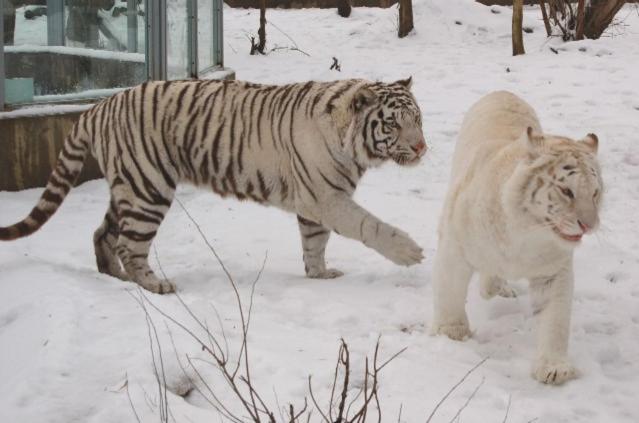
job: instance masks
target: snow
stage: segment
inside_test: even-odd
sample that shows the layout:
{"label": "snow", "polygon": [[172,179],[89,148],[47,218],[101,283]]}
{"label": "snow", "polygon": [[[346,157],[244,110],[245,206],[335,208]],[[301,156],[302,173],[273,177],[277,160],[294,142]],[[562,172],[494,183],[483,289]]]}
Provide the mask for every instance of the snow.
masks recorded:
{"label": "snow", "polygon": [[101,50],[95,49],[90,49],[82,47],[56,46],[24,44],[22,45],[8,46],[4,47],[6,52],[15,53],[51,53],[82,56],[85,57],[90,57],[100,59],[106,59],[127,61],[144,63],[145,59],[144,54],[138,53],[131,53],[116,51]]}
{"label": "snow", "polygon": [[80,112],[90,109],[93,105],[85,104],[76,104],[62,105],[58,104],[56,105],[35,105],[22,108],[11,111],[0,113],[0,119],[9,119],[13,118],[61,114]]}
{"label": "snow", "polygon": [[[346,272],[344,277],[330,281],[304,279],[296,219],[276,209],[219,198],[211,193],[183,186],[177,194],[230,269],[246,302],[254,279],[267,253],[266,267],[256,290],[250,336],[253,381],[274,409],[291,401],[301,405],[312,373],[314,391],[322,403],[327,403],[340,336],[350,344],[354,385],[362,382],[363,356],[372,354],[377,337],[382,335],[381,357],[388,357],[405,346],[409,348],[381,373],[380,397],[385,421],[395,421],[401,404],[404,422],[424,421],[441,398],[473,365],[489,357],[443,404],[432,421],[448,423],[479,383],[485,381],[461,416],[461,422],[503,421],[510,397],[509,422],[638,422],[639,370],[639,220],[635,211],[639,204],[639,15],[635,6],[626,6],[619,15],[625,24],[601,40],[569,43],[546,39],[538,10],[526,8],[523,24],[535,31],[525,35],[526,56],[510,57],[510,9],[483,7],[469,0],[415,0],[414,7],[416,30],[403,40],[395,38],[397,9],[354,9],[351,17],[343,20],[332,10],[267,10],[268,47],[294,47],[306,53],[283,48],[262,56],[250,56],[246,33],[257,32],[258,11],[225,8],[225,65],[236,71],[238,79],[272,83],[357,77],[389,81],[413,75],[415,94],[423,110],[425,134],[431,148],[420,166],[409,169],[388,165],[365,175],[356,195],[358,202],[381,218],[409,232],[426,251],[424,263],[410,268],[399,268],[358,243],[333,235],[326,254],[330,265]],[[593,132],[600,136],[600,157],[606,189],[601,230],[585,240],[575,255],[576,278],[570,354],[583,376],[558,388],[541,385],[528,376],[535,343],[526,283],[515,282],[518,298],[483,301],[473,283],[467,305],[474,336],[464,344],[427,335],[431,316],[431,270],[436,244],[436,225],[447,183],[452,150],[463,113],[481,96],[495,89],[512,90],[534,105],[547,131],[577,137]],[[137,295],[136,286],[96,273],[91,234],[101,221],[109,197],[104,181],[92,181],[73,190],[58,213],[41,231],[26,239],[0,245],[0,421],[43,422],[135,422],[124,385],[142,421],[158,421],[157,393],[144,314],[130,294]],[[233,292],[214,258],[181,208],[175,204],[161,228],[155,244],[162,268],[177,285],[183,301],[219,335],[213,304],[220,314],[231,346],[237,350],[240,332]],[[194,392],[182,398],[168,392],[170,408],[177,422],[217,422],[217,413]],[[0,192],[0,223],[11,223],[26,215],[42,191]],[[184,384],[162,316],[152,312],[160,337],[169,388]],[[175,296],[148,295],[149,299],[167,313],[197,329]],[[183,332],[170,326],[179,355],[205,356]],[[216,383],[212,384],[225,402],[234,403],[231,394]],[[340,61],[342,73],[329,70],[333,55]],[[218,380],[206,364],[201,368],[207,380]]]}

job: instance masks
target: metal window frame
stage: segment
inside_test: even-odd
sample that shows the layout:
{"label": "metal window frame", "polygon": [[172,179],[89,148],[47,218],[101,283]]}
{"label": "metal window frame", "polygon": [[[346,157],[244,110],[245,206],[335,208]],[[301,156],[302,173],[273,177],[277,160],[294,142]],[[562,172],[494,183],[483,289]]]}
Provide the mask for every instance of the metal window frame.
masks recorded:
{"label": "metal window frame", "polygon": [[145,0],[146,22],[146,35],[145,39],[146,45],[147,80],[167,80],[167,16],[166,14],[167,0]]}
{"label": "metal window frame", "polygon": [[187,56],[188,60],[187,71],[187,75],[191,78],[197,79],[199,74],[198,63],[198,4],[197,0],[187,0],[187,38],[188,48]]}
{"label": "metal window frame", "polygon": [[212,43],[212,54],[214,65],[223,68],[224,65],[223,58],[223,0],[213,0],[212,21],[213,25],[212,26],[213,35],[214,39]]}
{"label": "metal window frame", "polygon": [[47,0],[46,4],[47,8],[47,44],[50,46],[65,46],[65,9],[64,0]]}
{"label": "metal window frame", "polygon": [[137,0],[127,0],[127,52],[138,53],[138,13]]}

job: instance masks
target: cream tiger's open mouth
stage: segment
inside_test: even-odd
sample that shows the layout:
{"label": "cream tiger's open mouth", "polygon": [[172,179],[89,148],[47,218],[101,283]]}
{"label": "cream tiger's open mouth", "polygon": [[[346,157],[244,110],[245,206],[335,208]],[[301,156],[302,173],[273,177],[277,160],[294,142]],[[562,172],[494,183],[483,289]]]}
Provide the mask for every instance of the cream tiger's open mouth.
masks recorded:
{"label": "cream tiger's open mouth", "polygon": [[567,241],[572,242],[576,242],[574,243],[581,241],[583,234],[573,235],[566,234],[562,232],[555,226],[551,227],[555,233],[561,238]]}

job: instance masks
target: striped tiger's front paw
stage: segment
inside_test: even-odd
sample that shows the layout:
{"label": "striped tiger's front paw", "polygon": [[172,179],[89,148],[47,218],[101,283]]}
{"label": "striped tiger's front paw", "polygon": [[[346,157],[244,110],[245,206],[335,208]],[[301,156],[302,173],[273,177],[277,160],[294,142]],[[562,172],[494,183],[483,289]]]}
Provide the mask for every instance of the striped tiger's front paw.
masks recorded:
{"label": "striped tiger's front paw", "polygon": [[160,280],[160,279],[150,276],[148,276],[139,281],[136,281],[140,286],[149,291],[158,294],[167,294],[175,292],[176,289],[173,283],[165,279]]}
{"label": "striped tiger's front paw", "polygon": [[326,269],[324,270],[311,270],[307,272],[307,277],[314,279],[332,279],[337,278],[345,274],[339,270],[335,269]]}
{"label": "striped tiger's front paw", "polygon": [[380,253],[396,264],[406,266],[414,265],[420,263],[424,257],[423,254],[423,249],[405,233],[395,228],[385,241]]}

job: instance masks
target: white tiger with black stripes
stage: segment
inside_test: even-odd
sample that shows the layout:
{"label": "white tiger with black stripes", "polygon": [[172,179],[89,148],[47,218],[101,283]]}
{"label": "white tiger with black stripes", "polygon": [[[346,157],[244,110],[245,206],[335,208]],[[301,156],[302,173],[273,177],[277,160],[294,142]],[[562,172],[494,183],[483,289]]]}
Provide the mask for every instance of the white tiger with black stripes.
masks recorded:
{"label": "white tiger with black stripes", "polygon": [[507,92],[497,92],[488,95],[473,106],[464,119],[455,150],[450,184],[439,227],[439,243],[433,270],[434,310],[432,332],[445,335],[456,340],[462,340],[471,335],[465,307],[468,284],[474,272],[479,272],[481,295],[487,298],[497,295],[512,297],[515,293],[505,280],[529,279],[533,309],[538,325],[537,354],[532,376],[544,383],[558,384],[576,376],[577,372],[567,358],[573,284],[573,252],[583,235],[595,229],[599,221],[598,212],[602,195],[602,182],[596,156],[598,140],[592,133],[579,141],[543,133],[539,121],[533,109],[517,96]]}
{"label": "white tiger with black stripes", "polygon": [[415,164],[426,151],[420,110],[411,92],[410,79],[389,83],[352,80],[301,83],[278,86],[260,85],[236,81],[183,81],[149,82],[122,92],[100,103],[82,115],[68,136],[40,201],[23,221],[0,230],[0,240],[10,240],[29,235],[41,227],[57,209],[74,183],[89,152],[95,157],[110,187],[111,202],[103,222],[93,236],[98,270],[125,280],[132,280],[151,292],[166,293],[175,290],[171,282],[157,278],[147,262],[150,245],[172,202],[177,183],[186,182],[209,188],[223,196],[229,195],[275,206],[298,215],[306,274],[313,278],[332,278],[342,275],[340,271],[326,268],[324,252],[331,231],[360,241],[397,264],[409,266],[422,261],[422,249],[405,233],[381,221],[352,200],[352,195],[365,170],[390,159],[402,165]]}

